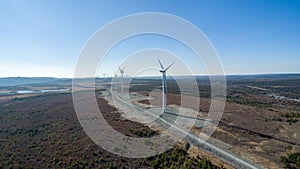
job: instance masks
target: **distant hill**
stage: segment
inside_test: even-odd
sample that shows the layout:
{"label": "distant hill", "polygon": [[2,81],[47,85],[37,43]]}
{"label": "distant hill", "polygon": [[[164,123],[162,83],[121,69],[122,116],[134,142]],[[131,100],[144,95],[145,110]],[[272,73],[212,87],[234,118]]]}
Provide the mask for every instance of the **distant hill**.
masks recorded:
{"label": "distant hill", "polygon": [[57,78],[41,77],[32,77],[34,78],[26,77],[9,77],[7,78],[0,78],[0,87],[9,86],[16,86],[21,85],[34,84],[45,83],[54,82],[58,80]]}
{"label": "distant hill", "polygon": [[[24,85],[32,84],[51,83],[72,83],[72,79],[70,78],[63,78],[39,77],[9,77],[5,78],[0,78],[0,87],[6,87]],[[235,81],[244,80],[283,80],[296,79],[300,79],[300,74],[255,74],[251,75],[226,75],[226,80],[231,80]],[[196,79],[198,81],[209,80],[209,76],[176,76],[176,78],[183,78],[188,79],[192,77]],[[162,76],[153,76],[151,77],[135,77],[135,80],[160,80]],[[110,81],[113,79],[109,78],[95,78],[96,82],[101,82]],[[174,77],[168,76],[168,80],[174,80]]]}
{"label": "distant hill", "polygon": [[296,73],[294,74],[264,74],[242,75],[228,75],[226,76],[227,80],[251,80],[255,79],[258,80],[265,80],[269,79],[274,80],[279,80],[298,79],[300,78],[300,74],[296,74]]}

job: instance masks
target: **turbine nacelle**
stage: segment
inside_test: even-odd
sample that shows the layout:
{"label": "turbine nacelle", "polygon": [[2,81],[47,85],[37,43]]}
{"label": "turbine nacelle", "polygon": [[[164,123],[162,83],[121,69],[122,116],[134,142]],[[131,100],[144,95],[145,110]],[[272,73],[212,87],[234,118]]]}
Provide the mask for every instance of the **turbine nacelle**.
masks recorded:
{"label": "turbine nacelle", "polygon": [[125,73],[125,67],[121,68],[120,67],[119,65],[118,67],[121,74]]}

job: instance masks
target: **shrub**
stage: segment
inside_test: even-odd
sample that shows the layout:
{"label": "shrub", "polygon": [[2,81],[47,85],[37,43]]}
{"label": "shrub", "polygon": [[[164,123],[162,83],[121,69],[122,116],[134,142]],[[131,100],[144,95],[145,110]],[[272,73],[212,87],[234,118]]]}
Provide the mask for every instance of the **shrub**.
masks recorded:
{"label": "shrub", "polygon": [[281,156],[280,159],[284,167],[285,168],[292,169],[296,169],[300,168],[300,152],[296,152],[294,153],[288,153],[287,156]]}

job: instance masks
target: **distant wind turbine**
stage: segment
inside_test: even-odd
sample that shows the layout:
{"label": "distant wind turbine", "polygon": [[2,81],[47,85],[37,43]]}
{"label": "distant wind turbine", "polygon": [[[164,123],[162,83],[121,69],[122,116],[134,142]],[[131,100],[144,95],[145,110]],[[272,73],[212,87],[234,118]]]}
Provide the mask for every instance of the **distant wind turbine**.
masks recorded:
{"label": "distant wind turbine", "polygon": [[124,75],[123,75],[125,72],[125,68],[124,66],[121,70],[120,66],[118,67],[121,74],[122,79],[121,86],[121,93],[123,93],[123,81]]}
{"label": "distant wind turbine", "polygon": [[170,64],[167,68],[164,68],[164,67],[159,59],[158,60],[158,61],[160,65],[161,69],[160,71],[162,74],[162,110],[164,113],[165,109],[165,90],[167,91],[166,75],[166,71],[175,63]]}

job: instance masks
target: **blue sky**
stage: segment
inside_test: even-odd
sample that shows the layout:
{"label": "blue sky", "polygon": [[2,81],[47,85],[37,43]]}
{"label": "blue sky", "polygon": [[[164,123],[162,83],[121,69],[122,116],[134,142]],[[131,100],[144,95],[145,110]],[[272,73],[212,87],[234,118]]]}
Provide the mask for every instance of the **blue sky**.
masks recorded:
{"label": "blue sky", "polygon": [[[0,77],[23,76],[31,77],[38,76],[65,77],[72,77],[75,64],[82,48],[91,35],[103,26],[111,21],[123,16],[140,12],[160,12],[173,14],[190,21],[206,34],[215,47],[223,64],[225,74],[287,73],[300,71],[300,1],[291,0],[287,1],[236,0],[202,1],[179,1],[169,0],[161,1],[157,0],[149,1],[139,0],[125,1],[105,0],[101,1],[57,0],[1,0],[0,5]],[[156,43],[156,37],[144,37],[128,42],[127,45],[133,45],[135,50],[141,49],[145,47],[161,47],[170,50],[180,50],[175,42],[170,42],[168,46],[163,43]],[[115,60],[109,59],[100,66],[99,74],[113,74],[117,64],[121,61],[123,56],[116,56]],[[125,48],[119,47],[119,50],[111,53],[122,53]],[[202,68],[195,69],[196,74],[202,74]],[[169,42],[163,38],[160,42]],[[189,66],[196,67],[190,61]]]}

